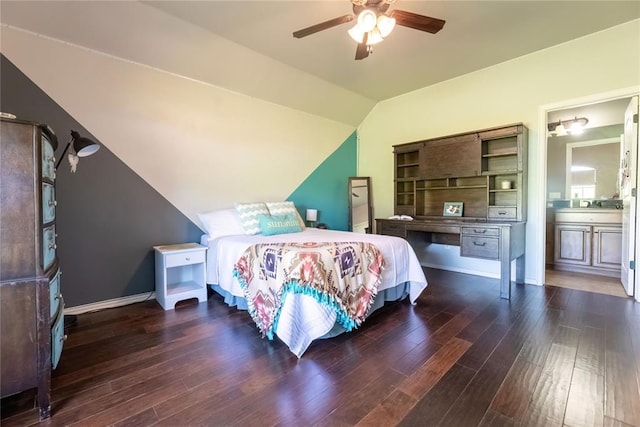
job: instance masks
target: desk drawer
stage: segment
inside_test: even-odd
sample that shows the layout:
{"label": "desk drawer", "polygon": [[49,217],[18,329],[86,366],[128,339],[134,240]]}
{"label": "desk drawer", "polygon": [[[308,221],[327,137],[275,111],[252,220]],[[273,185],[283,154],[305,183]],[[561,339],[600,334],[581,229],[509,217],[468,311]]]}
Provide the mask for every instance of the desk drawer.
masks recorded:
{"label": "desk drawer", "polygon": [[380,234],[389,235],[406,238],[406,224],[400,224],[384,221],[378,223],[380,227]]}
{"label": "desk drawer", "polygon": [[176,266],[182,266],[186,265],[204,263],[205,261],[205,250],[196,250],[198,251],[184,252],[173,254],[166,255],[166,267],[168,268]]}
{"label": "desk drawer", "polygon": [[461,256],[468,257],[490,259],[499,259],[499,246],[500,239],[496,237],[481,237],[469,235],[463,235],[461,238]]}
{"label": "desk drawer", "polygon": [[466,235],[484,237],[499,237],[500,233],[500,229],[495,227],[472,226],[466,226],[461,228],[461,235]]}
{"label": "desk drawer", "polygon": [[494,219],[515,220],[517,217],[517,207],[488,207],[488,216],[490,219]]}

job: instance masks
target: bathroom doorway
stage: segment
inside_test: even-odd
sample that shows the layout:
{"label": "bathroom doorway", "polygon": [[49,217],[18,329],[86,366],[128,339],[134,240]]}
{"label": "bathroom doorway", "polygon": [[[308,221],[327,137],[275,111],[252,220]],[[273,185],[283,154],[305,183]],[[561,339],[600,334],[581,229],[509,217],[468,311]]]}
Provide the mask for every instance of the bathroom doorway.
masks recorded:
{"label": "bathroom doorway", "polygon": [[621,161],[624,157],[624,133],[625,111],[632,100],[632,96],[600,100],[586,104],[564,106],[546,111],[546,135],[545,254],[545,284],[607,294],[624,297],[633,295],[633,287],[630,294],[624,289],[621,277],[625,258],[623,251],[623,195],[621,191]]}

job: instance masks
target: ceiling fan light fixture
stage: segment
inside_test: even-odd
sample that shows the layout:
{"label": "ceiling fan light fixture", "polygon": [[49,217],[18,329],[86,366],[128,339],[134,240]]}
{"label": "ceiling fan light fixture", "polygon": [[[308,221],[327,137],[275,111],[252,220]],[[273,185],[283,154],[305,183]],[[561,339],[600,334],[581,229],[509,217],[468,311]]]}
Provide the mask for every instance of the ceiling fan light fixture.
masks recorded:
{"label": "ceiling fan light fixture", "polygon": [[382,37],[385,38],[389,35],[394,28],[396,23],[396,20],[383,14],[378,17],[377,22],[377,27]]}
{"label": "ceiling fan light fixture", "polygon": [[351,38],[358,43],[362,43],[364,35],[366,32],[362,30],[358,24],[357,24],[347,31],[349,32],[348,33]]}
{"label": "ceiling fan light fixture", "polygon": [[377,15],[373,10],[369,9],[364,9],[358,16],[357,20],[357,24],[363,32],[367,32],[372,30],[376,27],[377,21]]}
{"label": "ceiling fan light fixture", "polygon": [[368,36],[367,43],[369,45],[374,45],[383,41],[383,38],[378,28],[375,28],[368,32]]}

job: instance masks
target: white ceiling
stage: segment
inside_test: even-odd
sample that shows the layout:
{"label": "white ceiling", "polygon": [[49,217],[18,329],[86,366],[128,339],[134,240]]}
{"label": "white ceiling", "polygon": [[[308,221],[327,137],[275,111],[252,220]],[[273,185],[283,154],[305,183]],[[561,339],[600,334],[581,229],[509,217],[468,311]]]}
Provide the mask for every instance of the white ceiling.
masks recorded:
{"label": "white ceiling", "polygon": [[640,1],[421,1],[399,0],[390,7],[447,20],[444,28],[436,35],[398,26],[385,41],[374,47],[374,54],[362,61],[354,61],[356,44],[348,35],[349,23],[299,39],[292,38],[293,31],[353,12],[349,0],[315,1],[145,1],[150,5],[265,55],[374,100],[386,99],[589,34],[640,17]]}
{"label": "white ceiling", "polygon": [[0,19],[4,26],[33,32],[242,93],[354,125],[358,125],[376,102],[440,82],[623,23],[640,18],[640,1],[421,1],[399,0],[390,7],[447,20],[444,28],[436,35],[398,26],[388,38],[374,48],[374,54],[361,61],[354,61],[356,44],[347,34],[350,24],[345,24],[299,39],[292,37],[293,31],[352,12],[350,0],[294,1],[59,1],[21,1],[1,0]]}

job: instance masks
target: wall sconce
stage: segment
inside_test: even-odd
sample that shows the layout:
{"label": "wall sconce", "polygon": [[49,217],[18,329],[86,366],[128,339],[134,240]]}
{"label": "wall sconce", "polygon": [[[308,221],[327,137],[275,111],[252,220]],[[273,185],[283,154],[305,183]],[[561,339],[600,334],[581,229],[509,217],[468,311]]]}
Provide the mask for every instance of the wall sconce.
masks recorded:
{"label": "wall sconce", "polygon": [[68,156],[68,160],[71,166],[71,172],[75,173],[79,161],[79,157],[84,157],[92,155],[100,149],[100,145],[88,138],[81,137],[77,131],[71,130],[71,137],[57,163],[55,168],[57,169],[63,159],[65,154],[73,142],[73,146]]}
{"label": "wall sconce", "polygon": [[317,216],[318,212],[317,209],[307,209],[306,212],[306,218],[309,227],[314,227],[317,220]]}
{"label": "wall sconce", "polygon": [[582,133],[589,121],[586,117],[577,118],[577,115],[574,119],[564,120],[559,120],[556,122],[552,122],[547,124],[548,131],[550,136],[564,136],[568,134],[573,135],[578,135]]}

